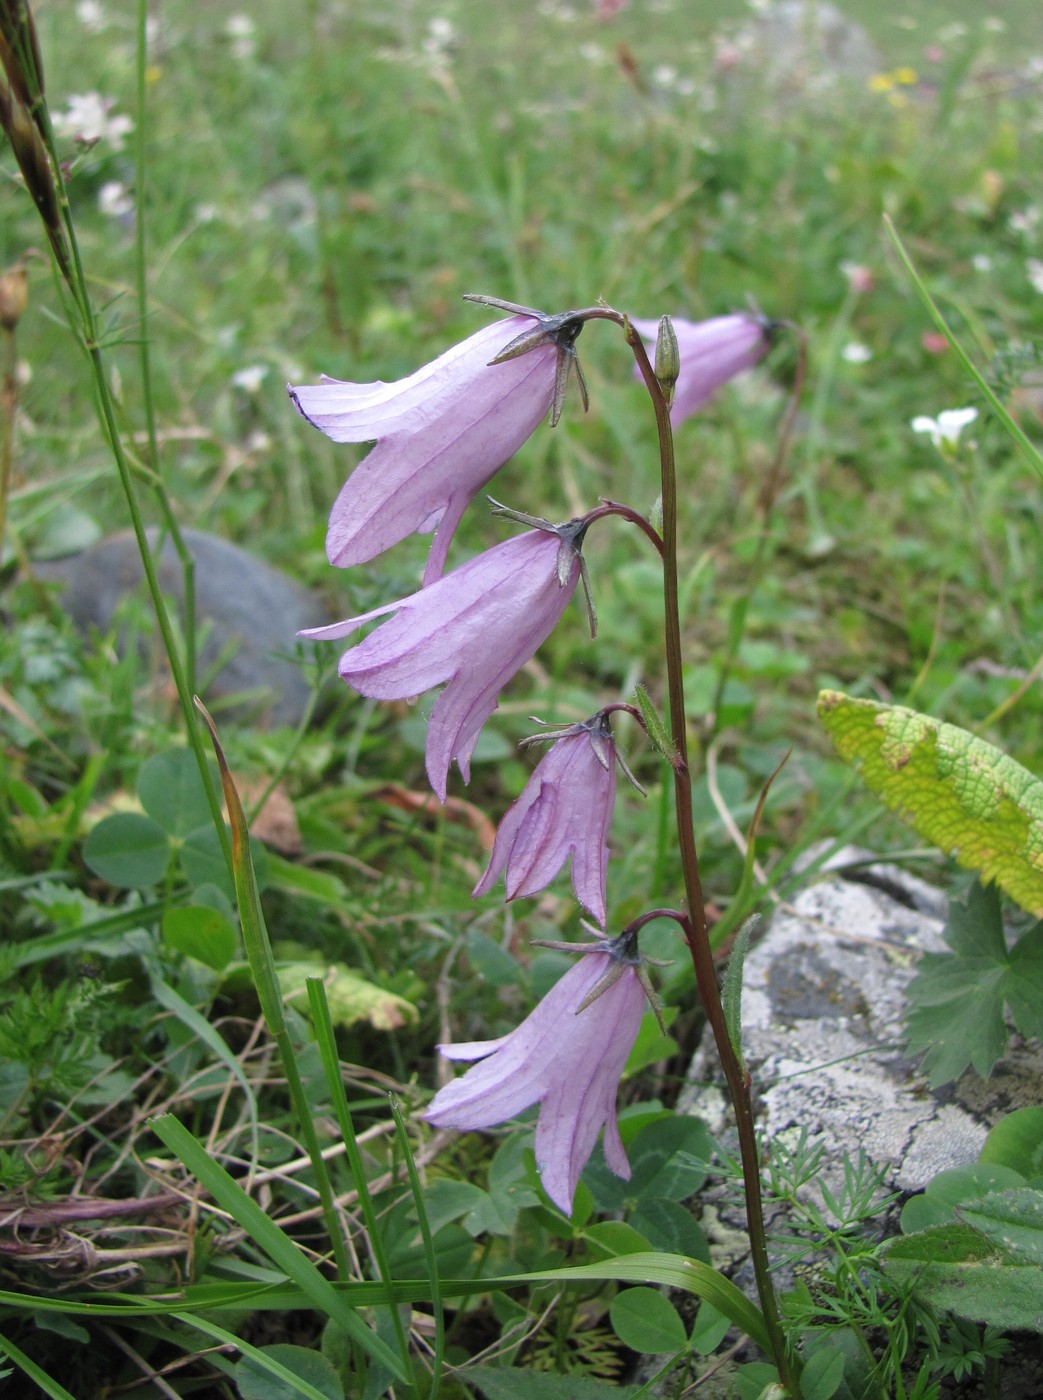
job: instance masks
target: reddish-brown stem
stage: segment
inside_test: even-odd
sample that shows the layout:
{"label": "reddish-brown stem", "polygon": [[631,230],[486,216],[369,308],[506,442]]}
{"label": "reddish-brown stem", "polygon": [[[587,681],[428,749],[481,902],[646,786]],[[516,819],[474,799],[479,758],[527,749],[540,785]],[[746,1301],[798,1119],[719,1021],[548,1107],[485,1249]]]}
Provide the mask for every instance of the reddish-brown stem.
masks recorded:
{"label": "reddish-brown stem", "polygon": [[684,925],[700,998],[715,1041],[735,1115],[742,1163],[750,1249],[759,1298],[780,1379],[792,1397],[800,1397],[797,1374],[787,1352],[769,1266],[760,1177],[760,1164],[752,1107],[751,1082],[732,1045],[721,1000],[708,931],[694,830],[691,776],[688,763],[677,560],[677,499],[675,462],[669,408],[639,334],[628,321],[623,321],[626,336],[655,409],[660,448],[662,485],[665,646],[671,736],[679,759],[672,767],[679,849],[689,913]]}
{"label": "reddish-brown stem", "polygon": [[647,519],[634,509],[622,503],[604,500],[601,504],[590,511],[583,518],[587,525],[599,519],[614,515],[622,518],[638,526],[646,534],[662,558],[664,552],[663,539]]}

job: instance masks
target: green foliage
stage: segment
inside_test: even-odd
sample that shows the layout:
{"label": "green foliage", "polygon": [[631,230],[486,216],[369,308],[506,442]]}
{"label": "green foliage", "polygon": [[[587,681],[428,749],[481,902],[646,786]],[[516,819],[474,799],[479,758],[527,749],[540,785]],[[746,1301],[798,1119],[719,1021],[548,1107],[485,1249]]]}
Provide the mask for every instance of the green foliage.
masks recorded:
{"label": "green foliage", "polygon": [[1027,1179],[1043,1178],[1043,1106],[1029,1106],[1011,1111],[991,1128],[979,1157],[979,1162],[1004,1166],[1018,1172]]}
{"label": "green foliage", "polygon": [[280,1343],[258,1349],[266,1360],[282,1368],[292,1379],[272,1374],[271,1370],[263,1369],[258,1359],[244,1357],[235,1368],[235,1383],[241,1400],[290,1400],[303,1395],[312,1400],[343,1400],[344,1387],[333,1366],[322,1354],[299,1346]]}
{"label": "green foliage", "polygon": [[684,1326],[675,1308],[663,1294],[652,1289],[638,1287],[626,1290],[617,1295],[610,1308],[610,1317],[615,1334],[634,1351],[654,1355],[677,1351],[684,1347],[687,1339]]}
{"label": "green foliage", "polygon": [[8,1128],[35,1118],[47,1102],[76,1102],[83,1108],[109,1105],[119,1101],[130,1088],[131,1076],[119,1068],[117,1060],[103,1049],[102,1041],[119,1021],[111,1006],[115,988],[89,981],[64,981],[50,988],[38,977],[24,986],[8,984],[0,988],[0,1060],[3,1074],[0,1083],[0,1108]]}
{"label": "green foliage", "polygon": [[855,765],[868,788],[923,836],[988,881],[994,881],[1028,910],[1043,915],[1043,783],[996,747],[967,732],[908,709],[823,691],[818,700],[819,718],[843,759]]}
{"label": "green foliage", "polygon": [[[457,295],[473,286],[555,307],[599,295],[639,314],[713,314],[755,301],[807,331],[809,396],[774,506],[764,504],[791,347],[678,433],[693,763],[714,743],[715,776],[696,785],[696,832],[713,903],[731,901],[744,867],[733,841],[785,747],[795,748],[762,821],[759,855],[786,898],[800,851],[869,817],[809,716],[816,688],[894,695],[988,733],[1039,768],[1040,688],[1025,684],[1043,621],[1037,574],[1039,499],[988,419],[962,457],[940,462],[907,430],[910,417],[967,399],[964,368],[922,346],[925,319],[881,251],[878,214],[889,208],[925,261],[925,275],[1004,395],[1038,365],[1036,310],[1024,275],[1037,235],[1018,224],[1041,153],[1029,96],[979,86],[1020,63],[1036,10],[1007,6],[1008,35],[975,32],[947,49],[905,106],[860,89],[776,102],[753,73],[720,71],[738,22],[675,3],[597,20],[593,6],[451,6],[452,41],[436,59],[424,8],[395,3],[312,10],[288,29],[279,6],[252,7],[253,51],[242,57],[222,11],[168,3],[153,41],[143,113],[135,111],[131,12],[116,0],[93,33],[68,7],[38,7],[51,102],[94,87],[148,132],[139,209],[115,220],[98,203],[105,186],[137,182],[129,149],[63,150],[90,283],[107,302],[100,334],[147,511],[158,472],[181,521],[214,529],[336,593],[335,616],[412,590],[425,540],[331,584],[321,551],[324,513],[363,448],[333,447],[289,411],[281,381],[318,375],[394,379],[481,324]],[[151,618],[131,599],[108,634],[79,637],[54,586],[25,569],[5,588],[0,647],[0,922],[6,935],[0,1015],[4,1185],[31,1200],[151,1191],[138,1162],[194,1190],[142,1121],[172,1106],[235,1179],[257,1185],[292,1248],[324,1249],[284,1084],[255,1035],[257,998],[241,974],[237,909],[222,847],[150,649]],[[604,529],[590,545],[604,647],[579,649],[571,617],[511,693],[479,748],[466,801],[436,813],[422,807],[422,711],[390,712],[337,694],[304,736],[221,722],[233,766],[281,779],[301,835],[262,875],[264,915],[296,982],[334,967],[335,1041],[361,1137],[359,1169],[328,1161],[341,1199],[371,1179],[399,1279],[417,1270],[419,1221],[385,1137],[387,1092],[421,1107],[451,985],[453,1033],[500,1034],[544,984],[550,964],[513,957],[529,936],[566,936],[576,925],[567,881],[507,912],[468,901],[481,861],[480,814],[502,812],[526,776],[513,748],[533,712],[576,717],[646,681],[649,707],[661,706],[658,567],[626,535]],[[673,936],[651,928],[646,947],[668,958],[672,1042],[649,1035],[630,1062],[628,1090],[646,1105],[622,1121],[635,1176],[625,1185],[594,1163],[567,1222],[542,1197],[526,1130],[438,1146],[425,1203],[441,1266],[475,1276],[450,1323],[455,1361],[494,1342],[510,1365],[483,1368],[492,1399],[606,1392],[589,1374],[619,1362],[607,1318],[651,1278],[647,1247],[705,1258],[706,1240],[682,1198],[699,1188],[711,1150],[700,1126],[676,1126],[660,1061],[691,1049],[690,978]],[[19,333],[14,463],[7,560],[38,561],[126,525],[63,304],[37,259]],[[618,343],[589,329],[583,342],[593,407],[532,440],[503,471],[503,496],[556,518],[605,493],[656,509],[648,414]],[[792,1314],[807,1334],[806,1396],[825,1400],[851,1327],[887,1324],[891,1357],[920,1344],[952,1376],[997,1354],[986,1332],[956,1329],[934,1349],[852,1243],[853,1222],[839,1246],[866,1276],[860,1292],[834,1264]],[[239,1317],[263,1305],[245,1291],[276,1284],[268,1260],[215,1216],[178,1258],[144,1252],[143,1306],[195,1276],[197,1322],[220,1292]],[[656,826],[662,762],[642,740],[633,759],[650,801],[621,792],[613,834],[613,923],[676,887],[676,856]],[[187,1323],[165,1323],[160,1302],[149,1316],[116,1320],[150,1363],[176,1359],[185,1387],[213,1384]],[[1033,1016],[1030,944],[1001,951],[992,925],[987,946],[955,948],[949,966],[984,958],[991,1026],[1024,972],[1023,1016]],[[486,1295],[479,1275],[555,1266],[574,1256],[600,1266],[637,1258],[628,1289],[605,1270],[580,1292],[547,1280]],[[0,188],[0,270],[40,242],[38,221],[19,181]],[[329,1091],[303,1014],[286,1022],[325,1145],[335,1149]],[[1029,1177],[1034,1119],[995,1136],[996,1159]],[[1003,871],[1022,861],[1033,828],[1000,802]],[[868,9],[887,67],[909,61],[909,34]],[[14,1335],[56,1394],[55,1337]],[[141,1379],[93,1330],[105,1382],[129,1390]],[[143,307],[128,292],[137,230],[153,252]],[[873,1218],[872,1174],[855,1164],[844,1210]],[[841,261],[867,264],[874,290],[848,293]],[[801,1245],[836,1242],[824,1201]],[[459,557],[487,542],[478,511],[460,532]],[[105,1269],[107,1238],[85,1227],[77,1243]],[[747,1366],[738,1387],[758,1397],[775,1372]],[[368,1398],[382,1382],[378,1367],[343,1381]],[[232,380],[248,363],[268,371],[257,392]],[[240,1389],[266,1373],[254,1359],[236,1366]],[[147,447],[147,395],[156,415],[158,451]],[[902,844],[896,826],[876,826],[874,842]],[[35,1135],[58,1124],[54,1161]],[[140,372],[142,329],[149,339],[151,383]],[[558,1298],[529,1352],[521,1340]],[[967,982],[940,1019],[967,1010]],[[386,1304],[375,1333],[391,1342]]]}
{"label": "green foliage", "polygon": [[962,1202],[952,1223],[935,1225],[891,1242],[883,1255],[886,1276],[907,1287],[934,1306],[1001,1330],[1043,1330],[1043,1192],[1023,1186],[990,1192]]}
{"label": "green foliage", "polygon": [[581,1376],[561,1377],[514,1368],[473,1367],[468,1370],[468,1379],[473,1381],[487,1400],[607,1400],[608,1395],[626,1400],[637,1393],[636,1387],[611,1385]]}
{"label": "green foliage", "polygon": [[1036,924],[1008,948],[997,890],[974,883],[965,902],[952,901],[944,935],[953,953],[923,955],[907,992],[910,1008],[907,1021],[909,1053],[923,1056],[923,1066],[933,1088],[957,1078],[971,1065],[980,1076],[987,1077],[1007,1046],[1006,1008],[1016,1027],[1027,1036],[1043,1036],[1043,923]]}

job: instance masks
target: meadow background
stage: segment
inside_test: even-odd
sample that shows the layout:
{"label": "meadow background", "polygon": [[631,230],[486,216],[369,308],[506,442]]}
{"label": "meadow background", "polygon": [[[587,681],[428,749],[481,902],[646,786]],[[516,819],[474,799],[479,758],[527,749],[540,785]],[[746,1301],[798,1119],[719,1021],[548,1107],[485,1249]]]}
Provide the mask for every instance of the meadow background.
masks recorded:
{"label": "meadow background", "polygon": [[[794,335],[678,433],[689,696],[701,776],[696,800],[704,877],[715,910],[726,909],[743,865],[728,823],[745,828],[765,777],[793,750],[766,812],[759,855],[782,894],[794,889],[793,860],[823,838],[901,853],[916,841],[856,788],[814,723],[820,687],[903,703],[975,730],[1040,772],[1040,481],[984,411],[949,455],[910,428],[913,417],[979,403],[956,358],[932,325],[882,232],[886,212],[963,343],[1034,437],[1043,400],[1043,42],[1036,3],[842,5],[869,33],[857,73],[838,75],[810,44],[805,71],[779,73],[752,6],[637,0],[613,15],[586,3],[311,3],[298,8],[169,2],[150,16],[144,111],[138,109],[133,6],[84,0],[41,5],[37,14],[52,113],[86,92],[111,101],[99,141],[86,151],[67,135],[69,189],[127,442],[143,467],[139,490],[151,520],[139,340],[148,337],[160,472],[180,523],[227,537],[315,590],[317,624],[413,590],[427,544],[415,538],[366,568],[335,574],[322,549],[329,504],[364,448],[333,446],[294,413],[284,383],[400,378],[484,323],[461,294],[478,291],[554,311],[604,300],[637,316],[711,316],[754,305],[807,337],[806,385],[777,493],[764,498],[798,355]],[[93,824],[132,805],[143,764],[185,744],[168,688],[116,634],[81,636],[33,565],[83,548],[128,523],[108,451],[98,432],[89,376],[44,256],[40,229],[6,148],[0,158],[0,270],[28,255],[29,306],[4,343],[17,389],[0,642],[2,811],[0,1047],[12,1066],[0,1084],[0,1162],[6,1190],[45,1198],[81,1191],[138,1192],[155,1148],[144,1119],[170,1106],[229,1161],[243,1150],[244,1117],[227,1106],[221,1061],[156,994],[157,981],[203,1013],[237,1054],[263,1106],[263,1161],[288,1161],[298,1152],[257,1026],[257,1003],[235,952],[218,967],[188,956],[160,915],[185,892],[176,862],[153,889],[107,883],[82,855]],[[467,896],[483,865],[478,838],[522,787],[528,764],[515,747],[535,714],[571,721],[660,678],[658,571],[628,532],[599,530],[588,551],[601,628],[592,646],[576,608],[509,692],[479,748],[472,785],[442,817],[421,813],[423,724],[417,708],[380,709],[330,685],[337,649],[284,644],[316,685],[316,713],[296,732],[218,716],[230,763],[256,794],[276,775],[292,835],[271,847],[264,904],[277,953],[297,966],[351,970],[374,988],[376,1011],[350,1006],[337,1029],[364,1123],[380,1121],[385,1086],[419,1107],[434,1083],[436,1040],[501,1034],[562,969],[561,955],[527,952],[528,938],[575,936],[577,911],[566,882],[518,909]],[[653,422],[620,337],[595,323],[578,343],[592,393],[587,415],[573,393],[558,428],[540,430],[495,481],[495,495],[516,508],[562,520],[608,496],[650,510],[658,492]],[[650,795],[620,794],[609,915],[619,923],[677,887],[674,858],[662,835],[658,761],[634,742],[630,760]],[[647,1047],[631,1097],[669,1104],[698,1030],[682,968],[664,973],[672,1041]],[[482,1145],[473,1139],[435,1160],[434,1173],[484,1180]],[[495,527],[476,507],[453,546],[457,561],[490,543]],[[147,318],[140,320],[132,273],[139,219],[147,245]],[[153,1285],[191,1266],[160,1252],[143,1267]],[[146,188],[135,189],[135,137],[145,129]],[[20,1344],[47,1360],[48,1342],[20,1321]],[[916,869],[943,883],[952,871],[922,851]],[[33,1259],[12,1266],[21,1283],[40,1284]],[[92,937],[91,923],[119,916],[113,933]],[[378,1129],[372,1170],[387,1165]]]}

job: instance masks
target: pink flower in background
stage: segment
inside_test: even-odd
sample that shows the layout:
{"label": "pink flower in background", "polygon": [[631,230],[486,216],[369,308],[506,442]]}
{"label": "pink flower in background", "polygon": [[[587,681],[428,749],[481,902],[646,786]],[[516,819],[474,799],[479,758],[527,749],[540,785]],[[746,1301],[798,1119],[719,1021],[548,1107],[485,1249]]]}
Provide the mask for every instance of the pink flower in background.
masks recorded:
{"label": "pink flower in background", "polygon": [[641,1024],[646,994],[639,976],[634,941],[621,936],[591,950],[577,947],[585,955],[561,978],[520,1026],[501,1039],[439,1046],[440,1053],[453,1060],[481,1061],[436,1095],[424,1117],[435,1126],[469,1131],[493,1127],[540,1103],[535,1142],[536,1159],[548,1197],[570,1214],[576,1185],[603,1126],[605,1162],[616,1175],[628,1180],[631,1171],[618,1130],[616,1101],[619,1080]]}
{"label": "pink flower in background", "polygon": [[924,350],[931,354],[940,355],[949,351],[949,342],[946,336],[938,332],[926,331],[921,334],[921,344]]}
{"label": "pink flower in background", "polygon": [[391,383],[356,384],[323,378],[319,385],[288,387],[299,413],[337,443],[375,440],[377,444],[350,476],[331,509],[326,550],[331,564],[345,567],[369,561],[414,532],[435,532],[424,579],[426,585],[441,576],[452,537],[469,502],[545,418],[554,400],[558,346],[550,339],[516,358],[494,365],[489,363],[524,332],[539,330],[540,319],[515,316],[490,324],[405,379]]}
{"label": "pink flower in background", "polygon": [[[671,422],[674,428],[704,405],[724,383],[755,365],[771,346],[771,323],[752,315],[734,314],[693,323],[679,318],[671,318],[678,344],[680,369],[670,413]],[[659,322],[631,318],[631,323],[654,352]]]}
{"label": "pink flower in background", "polygon": [[875,279],[872,269],[866,265],[843,261],[840,265],[840,269],[846,280],[849,292],[861,295],[867,294],[873,291],[875,284]]}
{"label": "pink flower in background", "polygon": [[427,734],[426,763],[431,787],[444,803],[450,764],[455,758],[466,781],[478,733],[497,706],[499,690],[531,657],[553,630],[573,594],[581,573],[580,548],[587,521],[581,520],[563,526],[534,529],[490,549],[416,593],[342,622],[301,632],[302,636],[321,640],[345,637],[370,619],[392,612],[397,614],[341,657],[339,673],[359,693],[380,700],[404,700],[440,685],[446,686],[433,707]]}
{"label": "pink flower in background", "polygon": [[603,712],[561,734],[534,771],[520,797],[510,806],[499,827],[487,870],[473,892],[475,896],[486,894],[504,874],[507,900],[536,893],[548,884],[572,856],[572,885],[578,899],[604,929],[606,917],[607,834],[612,815],[616,791],[616,753],[607,716]]}

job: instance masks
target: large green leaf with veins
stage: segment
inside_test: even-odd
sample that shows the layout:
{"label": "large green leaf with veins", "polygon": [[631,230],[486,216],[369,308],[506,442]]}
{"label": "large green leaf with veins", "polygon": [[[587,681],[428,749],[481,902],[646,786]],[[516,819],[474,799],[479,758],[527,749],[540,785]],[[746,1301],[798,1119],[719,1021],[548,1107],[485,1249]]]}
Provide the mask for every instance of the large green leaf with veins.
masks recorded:
{"label": "large green leaf with veins", "polygon": [[1018,903],[1037,915],[1043,914],[1043,782],[996,747],[959,728],[905,708],[850,697],[837,691],[822,691],[818,700],[818,715],[840,756],[856,767],[868,788],[926,839],[989,882],[995,882]]}

